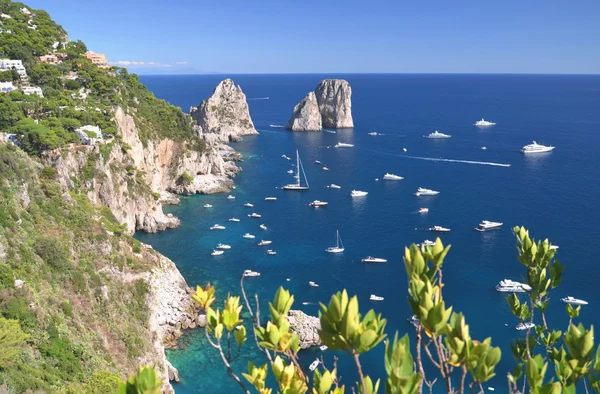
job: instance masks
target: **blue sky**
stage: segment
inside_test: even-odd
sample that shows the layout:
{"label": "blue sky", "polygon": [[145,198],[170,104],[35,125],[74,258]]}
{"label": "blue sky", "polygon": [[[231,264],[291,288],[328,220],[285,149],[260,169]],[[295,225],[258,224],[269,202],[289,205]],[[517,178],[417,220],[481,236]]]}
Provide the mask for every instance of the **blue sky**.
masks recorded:
{"label": "blue sky", "polygon": [[600,0],[508,0],[498,1],[476,0],[379,1],[355,0],[219,0],[215,1],[191,0],[24,0],[32,8],[43,8],[70,33],[70,39],[82,39],[91,50],[104,53],[113,64],[121,64],[140,74],[221,73],[577,73],[600,73]]}

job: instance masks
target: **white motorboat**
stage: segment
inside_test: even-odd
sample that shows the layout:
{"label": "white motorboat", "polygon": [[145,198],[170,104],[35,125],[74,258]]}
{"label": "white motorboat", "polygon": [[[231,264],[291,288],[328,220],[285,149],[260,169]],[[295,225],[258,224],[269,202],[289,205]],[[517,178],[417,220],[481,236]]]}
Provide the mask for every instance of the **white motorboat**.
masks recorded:
{"label": "white motorboat", "polygon": [[216,249],[221,249],[226,250],[231,249],[231,246],[226,244],[219,243],[216,247]]}
{"label": "white motorboat", "polygon": [[550,247],[550,249],[555,250],[559,249],[559,246],[557,245],[550,245],[549,249]]}
{"label": "white motorboat", "polygon": [[379,134],[375,131],[371,131],[373,132],[369,132],[368,135],[375,136],[376,136]]}
{"label": "white motorboat", "polygon": [[350,197],[362,197],[367,195],[368,193],[368,192],[356,190],[352,190],[350,195],[352,196]]}
{"label": "white motorboat", "polygon": [[436,225],[428,229],[433,232],[450,232],[450,229],[448,228],[444,228],[444,227]]}
{"label": "white motorboat", "polygon": [[236,197],[232,195],[228,195],[227,199],[228,199],[232,200],[236,198]]}
{"label": "white motorboat", "polygon": [[272,250],[267,250],[266,254],[269,255],[276,255],[277,253],[276,251]]}
{"label": "white motorboat", "polygon": [[325,345],[322,345],[318,348],[322,351],[324,351],[328,349],[329,348]]}
{"label": "white motorboat", "polygon": [[314,361],[310,364],[309,369],[311,372],[315,371],[320,362],[320,360],[319,359],[315,359],[315,361]]}
{"label": "white motorboat", "polygon": [[447,135],[439,132],[437,130],[432,133],[423,137],[430,139],[447,139],[451,137],[451,135]]}
{"label": "white motorboat", "polygon": [[240,222],[240,219],[233,217],[228,220],[231,222]]}
{"label": "white motorboat", "polygon": [[328,205],[328,202],[324,202],[319,200],[315,200],[310,203],[309,202],[309,206],[316,207],[320,207]]}
{"label": "white motorboat", "polygon": [[337,148],[349,148],[354,147],[354,144],[351,144],[338,142],[334,147]]}
{"label": "white motorboat", "polygon": [[262,240],[256,245],[261,246],[266,246],[271,244],[273,242],[269,240]]}
{"label": "white motorboat", "polygon": [[310,281],[308,282],[309,286],[314,287],[318,287],[320,286],[316,283],[312,281]]}
{"label": "white motorboat", "polygon": [[213,250],[211,253],[212,256],[216,256],[221,255],[225,252],[222,250]]}
{"label": "white motorboat", "polygon": [[278,199],[275,197],[267,197],[266,196],[265,201],[275,201]]}
{"label": "white motorboat", "polygon": [[402,180],[405,179],[401,176],[399,176],[394,174],[386,173],[383,177],[384,180]]}
{"label": "white motorboat", "polygon": [[528,330],[535,327],[535,324],[534,324],[530,322],[521,322],[516,325],[515,329],[520,331],[527,330]]}
{"label": "white motorboat", "polygon": [[294,171],[290,169],[290,170],[287,171],[288,174],[293,174],[294,172]]}
{"label": "white motorboat", "polygon": [[216,224],[212,226],[211,225],[210,230],[225,230],[226,227],[218,224]]}
{"label": "white motorboat", "polygon": [[426,246],[434,246],[435,244],[435,242],[430,240],[424,240],[421,245]]}
{"label": "white motorboat", "polygon": [[334,184],[332,184],[328,186],[329,188],[340,189],[341,189],[341,186]]}
{"label": "white motorboat", "polygon": [[415,327],[415,328],[419,328],[420,326],[420,322],[418,318],[414,315],[411,316],[411,317],[407,319],[409,323]]}
{"label": "white motorboat", "polygon": [[487,121],[482,118],[481,120],[476,121],[475,126],[482,127],[492,126],[496,124],[496,123],[488,121]]}
{"label": "white motorboat", "polygon": [[417,196],[431,196],[439,194],[441,192],[430,189],[422,188],[420,186],[415,194]]}
{"label": "white motorboat", "polygon": [[567,296],[567,297],[561,299],[562,302],[573,305],[587,305],[588,303],[588,302],[583,300],[577,299],[571,296]]}
{"label": "white motorboat", "polygon": [[403,148],[403,152],[407,152],[407,149],[405,148]]}
{"label": "white motorboat", "polygon": [[315,162],[313,163],[317,164],[321,164],[321,161],[319,160],[315,160]]}
{"label": "white motorboat", "polygon": [[482,146],[481,149],[482,150],[487,150],[487,147],[486,146]]}
{"label": "white motorboat", "polygon": [[206,204],[205,203],[204,208],[211,208],[214,207],[210,204]]}
{"label": "white motorboat", "polygon": [[429,209],[427,208],[419,208],[418,212],[421,213],[428,213],[429,211]]}
{"label": "white motorboat", "polygon": [[[288,184],[282,187],[285,190],[300,191],[309,189],[308,181],[301,161],[299,156],[299,152],[297,150],[297,166],[296,164],[297,172],[295,178],[296,178],[296,182],[292,184]],[[305,185],[301,185],[300,172],[302,172],[305,183]]]}
{"label": "white motorboat", "polygon": [[288,159],[287,155],[283,154],[281,157],[285,159]]}
{"label": "white motorboat", "polygon": [[344,251],[345,249],[343,243],[339,234],[339,230],[336,230],[336,246],[330,247],[329,247],[324,251],[331,253],[340,253]]}
{"label": "white motorboat", "polygon": [[383,301],[384,299],[384,297],[379,296],[372,294],[371,294],[369,299],[372,301]]}
{"label": "white motorboat", "polygon": [[329,171],[329,168],[327,167],[322,167],[323,171]]}
{"label": "white motorboat", "polygon": [[245,233],[242,237],[248,239],[254,239],[255,237],[255,236],[249,233]]}
{"label": "white motorboat", "polygon": [[263,217],[259,214],[257,213],[254,213],[247,215],[252,218],[259,218]]}
{"label": "white motorboat", "polygon": [[521,153],[526,154],[538,153],[542,153],[549,152],[555,149],[555,147],[553,146],[546,146],[538,144],[534,141],[532,142],[534,143],[525,146],[522,148]]}
{"label": "white motorboat", "polygon": [[254,207],[254,205],[250,203],[246,203],[245,202],[244,207]]}
{"label": "white motorboat", "polygon": [[387,259],[369,256],[367,257],[362,259],[361,261],[364,263],[383,263],[387,262]]}
{"label": "white motorboat", "polygon": [[511,279],[504,279],[499,282],[494,288],[499,292],[522,293],[527,292],[531,290],[530,286],[526,284],[510,280]]}
{"label": "white motorboat", "polygon": [[261,230],[266,230],[268,229],[266,225],[262,224],[258,226],[260,227],[259,228],[263,229]]}
{"label": "white motorboat", "polygon": [[498,229],[503,225],[503,223],[484,220],[474,229],[481,232],[486,231]]}
{"label": "white motorboat", "polygon": [[250,270],[246,270],[243,272],[243,276],[248,277],[256,277],[261,275],[259,274],[261,273]]}

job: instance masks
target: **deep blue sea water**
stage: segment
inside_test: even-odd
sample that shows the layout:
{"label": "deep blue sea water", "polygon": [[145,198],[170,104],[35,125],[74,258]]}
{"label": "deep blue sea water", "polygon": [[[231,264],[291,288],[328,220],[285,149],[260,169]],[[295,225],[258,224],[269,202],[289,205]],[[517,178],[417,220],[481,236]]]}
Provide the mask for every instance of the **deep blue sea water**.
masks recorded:
{"label": "deep blue sea water", "polygon": [[[244,155],[243,170],[236,178],[235,200],[227,200],[225,194],[187,197],[180,206],[167,209],[182,218],[182,227],[158,234],[137,234],[138,238],[173,259],[190,285],[216,283],[219,297],[238,292],[239,276],[244,269],[260,270],[262,276],[247,281],[249,293],[257,292],[265,304],[281,284],[296,294],[296,307],[314,315],[318,307],[300,302],[327,302],[331,294],[344,288],[359,296],[363,313],[371,307],[388,319],[387,334],[413,332],[405,319],[410,315],[402,257],[404,245],[435,238],[426,228],[435,224],[450,227],[453,231],[440,237],[452,246],[444,271],[446,302],[465,313],[473,338],[493,337],[493,344],[502,346],[503,358],[489,387],[505,388],[507,372],[515,366],[509,349],[510,338],[522,335],[513,328],[517,322],[508,309],[504,296],[493,289],[501,278],[520,279],[525,271],[517,261],[512,225],[525,225],[536,238],[547,238],[560,247],[557,256],[566,267],[563,284],[555,291],[549,313],[549,323],[564,330],[568,321],[560,297],[570,295],[590,301],[580,317],[587,324],[600,324],[599,264],[590,246],[597,242],[600,216],[600,172],[598,163],[600,143],[600,76],[415,75],[233,75],[248,97],[251,116],[260,134],[232,146]],[[352,110],[356,128],[329,133],[292,133],[269,125],[285,125],[295,105],[325,77],[343,77],[353,85]],[[177,394],[238,392],[239,388],[227,376],[218,358],[197,330],[183,335],[180,349],[167,354],[179,371],[183,382],[176,386]],[[158,96],[186,110],[211,94],[223,75],[199,76],[145,76],[140,79]],[[287,172],[293,162],[281,158],[282,153],[294,157],[298,148],[312,188],[307,192],[286,192],[276,188],[293,180]],[[367,373],[376,378],[383,374],[383,346],[362,358]],[[519,153],[520,148],[533,140],[558,147],[551,153],[527,157]],[[472,230],[483,219],[505,222],[500,231],[481,233]],[[335,256],[323,251],[335,243],[335,229],[339,229],[347,250]],[[354,367],[343,355],[338,365],[347,385],[354,379]],[[418,198],[412,194],[421,186],[441,191],[437,197]],[[387,264],[365,265],[359,260],[368,254],[388,258]],[[265,256],[265,249],[255,245],[262,238],[272,240],[277,256]],[[418,158],[443,158],[485,163],[511,164],[509,168],[485,164],[424,160]],[[219,241],[233,246],[220,257],[209,256],[212,249]],[[375,181],[388,171],[406,177],[400,182]],[[422,137],[436,130],[453,136],[448,140],[429,140]],[[482,117],[498,124],[482,130],[472,124]],[[314,198],[330,202],[326,208],[314,209],[307,205]],[[370,192],[366,198],[352,199],[348,193],[354,188]],[[305,351],[301,358],[308,364],[318,355],[318,351]],[[356,144],[350,149],[329,148],[339,141]],[[227,226],[226,231],[208,231],[215,222]],[[386,297],[383,302],[368,302],[371,293]],[[237,370],[245,369],[248,357],[235,361]],[[246,231],[257,235],[256,241],[240,238]],[[252,210],[264,216],[259,220],[246,217]],[[416,214],[418,207],[429,207],[429,214]],[[241,223],[227,222],[232,215],[241,218]],[[319,289],[307,286],[310,279],[320,284]],[[373,129],[384,135],[374,137],[366,134]],[[343,186],[340,190],[325,188],[332,183]],[[257,227],[261,222],[269,227],[265,233]],[[263,201],[268,195],[279,198],[274,202]],[[253,210],[242,206],[245,202],[256,204]],[[326,362],[333,359],[331,352],[324,352]],[[254,351],[249,357],[260,363]],[[205,202],[215,206],[204,210]]]}

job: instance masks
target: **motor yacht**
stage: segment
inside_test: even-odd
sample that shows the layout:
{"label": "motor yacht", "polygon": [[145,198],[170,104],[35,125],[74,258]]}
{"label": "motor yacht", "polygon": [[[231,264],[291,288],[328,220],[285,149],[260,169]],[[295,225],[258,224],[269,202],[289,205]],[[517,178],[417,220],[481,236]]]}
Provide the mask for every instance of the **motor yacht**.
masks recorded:
{"label": "motor yacht", "polygon": [[265,201],[275,201],[278,199],[275,197],[267,197],[266,196]]}
{"label": "motor yacht", "polygon": [[294,171],[290,169],[290,170],[287,171],[288,174],[293,174],[294,172]]}
{"label": "motor yacht", "polygon": [[320,360],[319,359],[315,359],[315,361],[314,361],[310,364],[309,369],[311,372],[315,371],[320,362]]}
{"label": "motor yacht", "polygon": [[340,189],[341,189],[341,186],[334,184],[332,184],[328,186],[329,188]]}
{"label": "motor yacht", "polygon": [[315,162],[313,163],[317,164],[321,164],[321,161],[319,160],[315,160]]}
{"label": "motor yacht", "polygon": [[243,272],[243,276],[248,277],[256,277],[262,275],[258,272],[257,272],[250,270],[246,270]]}
{"label": "motor yacht", "polygon": [[368,192],[356,190],[352,190],[350,195],[352,196],[350,197],[362,197],[367,195],[368,193]]}
{"label": "motor yacht", "polygon": [[369,299],[372,301],[383,301],[384,299],[384,297],[379,296],[372,294],[371,294]]}
{"label": "motor yacht", "polygon": [[228,195],[227,199],[228,199],[232,200],[236,198],[236,197],[232,195]]}
{"label": "motor yacht", "polygon": [[252,218],[259,218],[263,217],[259,214],[257,213],[254,213],[247,215]]}
{"label": "motor yacht", "polygon": [[369,256],[367,257],[362,259],[361,261],[364,263],[383,263],[387,262],[387,259]]}
{"label": "motor yacht", "polygon": [[276,251],[272,250],[267,250],[266,254],[269,255],[276,255],[277,253]]}
{"label": "motor yacht", "polygon": [[240,219],[233,217],[228,220],[231,222],[240,222]]}
{"label": "motor yacht", "polygon": [[268,229],[266,225],[262,224],[258,226],[260,227],[259,228],[263,229],[261,230],[266,230]]}
{"label": "motor yacht", "polygon": [[587,305],[588,303],[588,302],[583,300],[577,299],[571,296],[567,296],[567,297],[561,299],[562,302],[573,305]]}
{"label": "motor yacht", "polygon": [[407,152],[407,149],[405,148],[403,148],[403,152]]}
{"label": "motor yacht", "polygon": [[428,229],[433,232],[450,232],[450,229],[448,228],[444,228],[444,227],[436,225]]}
{"label": "motor yacht", "polygon": [[487,150],[487,147],[486,146],[482,146],[481,149],[482,150]]}
{"label": "motor yacht", "polygon": [[248,239],[254,239],[255,237],[255,236],[249,233],[245,233],[242,237]]}
{"label": "motor yacht", "polygon": [[314,287],[318,287],[320,286],[316,283],[312,281],[310,281],[308,282],[309,286]]}
{"label": "motor yacht", "polygon": [[231,246],[226,244],[219,243],[216,247],[216,249],[221,249],[226,250],[231,249]]}
{"label": "motor yacht", "polygon": [[419,208],[418,212],[421,213],[428,213],[429,211],[429,209],[427,208]]}
{"label": "motor yacht", "polygon": [[549,249],[550,247],[550,249],[555,250],[559,249],[559,246],[557,245],[550,245]]}
{"label": "motor yacht", "polygon": [[384,180],[402,180],[405,179],[401,176],[399,176],[394,174],[386,173],[383,177]]}
{"label": "motor yacht", "polygon": [[225,230],[226,227],[218,224],[216,224],[212,226],[211,225],[210,230]]}
{"label": "motor yacht", "polygon": [[415,194],[417,196],[431,196],[439,194],[441,192],[430,189],[422,188],[420,186]]}
{"label": "motor yacht", "polygon": [[261,246],[266,246],[271,244],[273,242],[269,240],[262,240],[256,245]]}
{"label": "motor yacht", "polygon": [[496,124],[496,123],[488,121],[487,121],[482,118],[481,120],[476,121],[475,126],[482,127],[492,126]]}
{"label": "motor yacht", "polygon": [[328,205],[328,202],[324,202],[319,200],[315,200],[310,203],[309,202],[309,206],[314,207],[322,207]]}
{"label": "motor yacht", "polygon": [[222,250],[213,250],[211,253],[212,256],[216,256],[221,255],[225,252]]}
{"label": "motor yacht", "polygon": [[523,330],[528,330],[535,327],[535,324],[534,324],[530,322],[521,322],[516,325],[515,329],[518,330],[522,331]]}
{"label": "motor yacht", "polygon": [[288,159],[287,155],[283,154],[281,157],[285,159]]}
{"label": "motor yacht", "polygon": [[349,148],[354,147],[354,144],[343,143],[339,142],[333,147],[338,148]]}
{"label": "motor yacht", "polygon": [[522,148],[521,153],[526,154],[538,153],[542,153],[549,152],[555,149],[555,147],[553,146],[546,146],[538,144],[534,141],[532,142],[534,143],[525,146]]}
{"label": "motor yacht", "polygon": [[254,207],[254,205],[250,203],[246,203],[245,202],[244,207]]}
{"label": "motor yacht", "polygon": [[329,171],[329,168],[327,167],[322,167],[322,170],[325,171]]}
{"label": "motor yacht", "polygon": [[486,231],[498,229],[503,225],[503,223],[484,220],[474,229],[481,232]]}
{"label": "motor yacht", "polygon": [[510,280],[511,279],[504,279],[499,282],[494,288],[499,292],[522,293],[527,292],[531,290],[530,286],[526,284]]}
{"label": "motor yacht", "polygon": [[329,348],[325,345],[322,345],[318,348],[322,351],[324,351],[328,349]]}
{"label": "motor yacht", "polygon": [[374,132],[369,132],[368,135],[375,136],[379,135],[378,134],[377,132],[373,131]]}
{"label": "motor yacht", "polygon": [[425,240],[419,245],[426,246],[434,246],[435,244],[435,242],[430,240]]}
{"label": "motor yacht", "polygon": [[210,204],[206,204],[205,203],[204,208],[211,208],[214,207]]}
{"label": "motor yacht", "polygon": [[447,135],[439,132],[436,129],[436,131],[424,137],[430,139],[446,139],[451,138],[451,135]]}

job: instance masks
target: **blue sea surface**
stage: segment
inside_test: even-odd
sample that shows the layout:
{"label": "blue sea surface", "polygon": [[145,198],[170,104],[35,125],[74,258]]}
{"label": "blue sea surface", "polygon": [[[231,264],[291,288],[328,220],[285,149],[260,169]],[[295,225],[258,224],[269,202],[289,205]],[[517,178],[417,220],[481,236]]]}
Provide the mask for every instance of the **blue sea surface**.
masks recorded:
{"label": "blue sea surface", "polygon": [[[517,260],[512,226],[525,225],[536,239],[548,238],[560,247],[557,257],[566,267],[562,285],[553,293],[548,315],[550,325],[564,330],[569,321],[560,298],[569,295],[589,301],[580,318],[587,325],[600,323],[599,265],[592,247],[597,241],[600,218],[600,172],[598,163],[600,144],[600,76],[462,75],[233,75],[247,96],[252,118],[260,134],[231,145],[244,155],[243,170],[235,179],[234,201],[223,194],[185,197],[180,206],[165,208],[182,219],[180,228],[156,234],[137,234],[137,238],[173,259],[190,286],[214,283],[221,301],[228,293],[239,294],[239,276],[245,268],[262,272],[260,277],[246,280],[248,293],[260,295],[262,310],[280,285],[290,289],[296,297],[295,307],[316,316],[319,301],[326,303],[333,292],[344,289],[359,296],[362,313],[371,308],[388,318],[387,333],[415,333],[406,320],[411,314],[407,301],[407,281],[402,261],[404,245],[436,238],[427,228],[436,224],[453,230],[440,238],[452,247],[444,266],[444,294],[447,304],[464,313],[474,339],[490,337],[504,352],[495,377],[487,386],[506,389],[506,373],[516,365],[510,353],[510,339],[524,334],[513,329],[517,321],[510,313],[503,295],[493,289],[502,278],[521,279],[526,271]],[[294,107],[321,79],[335,77],[347,79],[352,87],[352,112],[356,128],[326,132],[293,133],[272,125],[285,125]],[[182,382],[175,387],[178,394],[240,392],[199,330],[189,330],[180,341],[180,349],[169,351],[168,358],[179,369]],[[145,76],[140,78],[155,95],[187,110],[209,96],[223,75],[198,76]],[[311,187],[308,192],[285,192],[279,187],[294,180],[286,171],[296,169],[282,155],[293,157],[298,149]],[[383,345],[362,357],[365,372],[374,378],[383,377]],[[532,140],[557,147],[552,153],[526,156],[518,151]],[[338,366],[345,385],[351,385],[357,375],[349,358],[339,354]],[[482,219],[505,223],[499,231],[481,233],[473,230]],[[263,362],[249,340],[249,355],[233,363],[237,371],[245,370],[247,359]],[[307,365],[320,354],[330,363],[335,352],[307,350],[300,357]],[[328,254],[323,249],[334,244],[338,228],[346,248],[342,254]],[[420,198],[413,195],[419,186],[441,191],[438,196]],[[209,254],[219,241],[233,247],[217,258]],[[265,248],[256,245],[260,239],[270,239],[277,256],[266,256]],[[388,258],[385,264],[364,264],[360,260],[368,255]],[[453,136],[446,140],[430,140],[422,137],[436,130]],[[498,124],[484,129],[472,125],[483,117]],[[317,209],[307,206],[314,199],[330,202],[328,206]],[[368,196],[354,199],[349,196],[351,189],[368,191]],[[387,172],[405,177],[397,182],[380,179]],[[332,148],[338,142],[354,143],[354,148]],[[369,302],[370,293],[385,297],[383,302]],[[226,231],[208,230],[215,223],[226,225]],[[241,238],[246,231],[256,235],[255,241]],[[249,219],[250,212],[262,213],[262,219]],[[427,214],[416,213],[420,207],[430,208]],[[232,216],[242,219],[238,224],[227,221]],[[308,287],[308,281],[318,282],[319,288]],[[255,204],[253,209],[243,207],[245,201]],[[269,228],[265,232],[257,226],[263,222]],[[340,185],[341,189],[326,188],[333,183]],[[264,201],[267,196],[277,197],[277,201]],[[383,135],[368,136],[372,129]]]}

